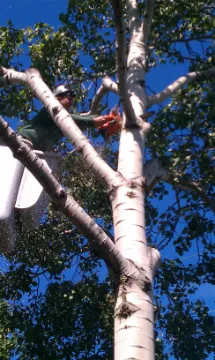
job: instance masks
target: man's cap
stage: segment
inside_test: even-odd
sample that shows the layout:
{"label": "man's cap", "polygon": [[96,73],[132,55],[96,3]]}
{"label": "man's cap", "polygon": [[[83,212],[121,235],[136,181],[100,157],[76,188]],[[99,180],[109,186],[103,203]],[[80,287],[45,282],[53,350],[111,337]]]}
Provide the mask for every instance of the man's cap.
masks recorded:
{"label": "man's cap", "polygon": [[63,95],[64,93],[68,93],[73,97],[75,97],[75,92],[68,87],[69,86],[64,85],[60,85],[58,86],[54,89],[53,94],[56,96]]}

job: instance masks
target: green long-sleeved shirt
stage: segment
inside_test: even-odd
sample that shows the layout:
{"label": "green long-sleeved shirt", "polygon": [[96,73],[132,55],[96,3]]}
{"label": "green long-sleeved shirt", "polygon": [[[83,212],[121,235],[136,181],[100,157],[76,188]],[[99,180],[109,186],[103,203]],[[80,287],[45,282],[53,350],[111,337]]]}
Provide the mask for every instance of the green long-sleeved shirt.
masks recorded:
{"label": "green long-sleeved shirt", "polygon": [[[44,151],[48,151],[52,150],[53,146],[56,145],[63,136],[62,132],[55,123],[46,109],[43,106],[40,111],[30,120],[18,132],[24,137],[32,142],[35,149]],[[94,119],[97,115],[84,116],[73,114],[71,115],[73,119],[79,127],[83,130],[89,127],[94,127]]]}

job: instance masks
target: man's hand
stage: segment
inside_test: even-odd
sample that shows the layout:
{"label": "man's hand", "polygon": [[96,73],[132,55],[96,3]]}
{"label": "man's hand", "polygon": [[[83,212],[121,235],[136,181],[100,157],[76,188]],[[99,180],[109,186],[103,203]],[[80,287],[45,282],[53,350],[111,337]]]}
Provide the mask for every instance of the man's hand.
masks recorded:
{"label": "man's hand", "polygon": [[99,116],[95,118],[94,119],[94,123],[96,128],[97,128],[103,125],[107,122],[107,117],[105,116]]}

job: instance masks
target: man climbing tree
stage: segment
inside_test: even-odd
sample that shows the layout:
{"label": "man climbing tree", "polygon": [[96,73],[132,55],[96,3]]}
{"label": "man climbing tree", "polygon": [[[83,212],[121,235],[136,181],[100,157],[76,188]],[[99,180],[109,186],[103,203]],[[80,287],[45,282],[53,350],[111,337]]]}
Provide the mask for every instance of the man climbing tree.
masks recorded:
{"label": "man climbing tree", "polygon": [[[34,116],[32,120],[28,121],[19,131],[21,135],[32,143],[34,148],[38,150],[51,151],[55,145],[59,142],[63,135],[60,129],[54,122],[48,111],[43,106],[40,111]],[[107,122],[106,116],[99,116],[95,115],[83,116],[71,113],[72,117],[81,130],[85,130],[83,129],[94,127],[99,127]],[[75,95],[74,91],[63,85],[59,85],[54,91],[53,93],[62,106],[69,112],[71,109]]]}

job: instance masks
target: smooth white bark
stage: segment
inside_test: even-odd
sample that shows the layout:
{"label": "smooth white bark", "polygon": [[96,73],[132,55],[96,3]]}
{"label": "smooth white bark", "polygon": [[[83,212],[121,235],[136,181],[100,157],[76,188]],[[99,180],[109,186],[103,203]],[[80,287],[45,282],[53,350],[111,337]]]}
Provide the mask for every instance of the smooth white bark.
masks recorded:
{"label": "smooth white bark", "polygon": [[153,360],[154,356],[153,302],[151,293],[152,271],[145,233],[144,192],[145,184],[145,180],[142,176],[143,168],[143,159],[142,152],[144,137],[144,132],[140,129],[133,129],[130,131],[123,130],[121,136],[120,145],[118,170],[122,175],[124,179],[124,183],[116,189],[113,195],[112,203],[116,244],[124,257],[132,261],[138,269],[144,269],[144,275],[140,272],[137,277],[131,276],[128,281],[122,282],[120,284],[115,311],[115,359],[122,360],[131,358]]}
{"label": "smooth white bark", "polygon": [[26,73],[18,72],[12,69],[7,69],[3,67],[0,64],[0,86],[7,86],[12,83],[12,84],[16,85],[20,84],[25,85],[26,81]]}
{"label": "smooth white bark", "polygon": [[[129,98],[134,114],[128,119],[126,114],[126,120],[125,129],[122,130],[120,140],[118,171],[122,176],[122,183],[113,189],[111,195],[114,225],[115,241],[123,256],[135,264],[138,273],[124,274],[121,275],[119,288],[115,310],[115,360],[136,359],[141,359],[154,360],[154,315],[152,293],[151,291],[152,281],[155,265],[152,265],[152,257],[147,245],[145,230],[144,193],[146,181],[143,177],[144,150],[146,131],[148,124],[139,118],[145,113],[147,102],[144,83],[145,78],[146,52],[146,48],[143,38],[143,31],[139,16],[137,1],[132,0],[126,2],[131,38],[127,62],[126,83],[126,89],[128,89]],[[119,92],[124,81],[119,73]],[[147,29],[151,26],[148,23]]]}
{"label": "smooth white bark", "polygon": [[[133,109],[135,109],[135,116],[139,117],[145,113],[147,102],[147,97],[145,91],[145,75],[146,69],[145,67],[147,56],[146,44],[144,43],[143,38],[142,30],[141,26],[134,26],[132,31],[131,29],[131,38],[127,62],[127,85],[129,94]],[[131,5],[133,4],[133,6],[128,7],[128,18],[132,20],[133,12],[135,11],[134,6],[133,2],[137,3],[132,0]]]}
{"label": "smooth white bark", "polygon": [[129,25],[130,35],[131,39],[137,35],[139,35],[141,26],[142,26],[140,18],[140,13],[137,0],[126,0],[127,16]]}
{"label": "smooth white bark", "polygon": [[116,65],[118,80],[119,84],[118,89],[120,100],[122,104],[124,112],[124,118],[127,124],[133,122],[135,118],[135,113],[131,103],[130,98],[128,91],[127,84],[127,73],[126,50],[126,34],[123,13],[123,4],[121,0],[113,0],[113,6],[115,23],[116,31]]}
{"label": "smooth white bark", "polygon": [[115,321],[115,359],[118,360],[132,359],[145,360],[154,360],[154,317],[152,300],[147,292],[142,291],[140,287],[134,283],[127,287],[122,284],[119,289],[116,306],[116,313],[117,321]]}
{"label": "smooth white bark", "polygon": [[119,91],[118,86],[114,81],[107,76],[103,78],[102,82],[103,86],[110,90],[111,91],[117,94],[118,94]]}
{"label": "smooth white bark", "polygon": [[146,3],[144,14],[143,27],[143,40],[145,44],[148,40],[150,33],[152,22],[154,10],[155,0],[147,0]]}

